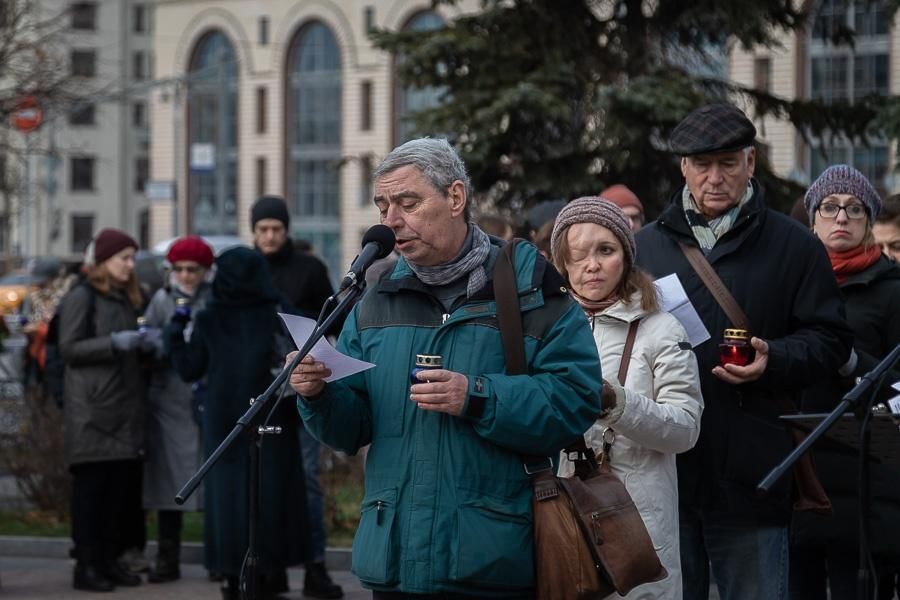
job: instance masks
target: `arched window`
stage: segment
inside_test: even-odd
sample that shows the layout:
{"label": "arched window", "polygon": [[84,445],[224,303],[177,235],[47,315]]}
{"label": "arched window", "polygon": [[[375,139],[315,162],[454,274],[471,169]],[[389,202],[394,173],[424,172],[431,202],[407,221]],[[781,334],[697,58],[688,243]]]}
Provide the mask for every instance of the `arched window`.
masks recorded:
{"label": "arched window", "polygon": [[[807,89],[811,98],[829,103],[839,101],[853,102],[870,94],[885,95],[889,94],[890,51],[889,20],[886,13],[884,0],[821,0],[818,4],[808,39],[807,66]],[[883,191],[890,170],[888,144],[883,140],[867,145],[844,139],[816,141],[809,151],[810,181],[814,180],[828,165],[842,163],[853,165],[867,176],[876,187]],[[835,45],[831,37],[843,28],[848,28],[855,33],[853,48],[849,44]]]}
{"label": "arched window", "polygon": [[[412,115],[417,111],[436,106],[440,103],[440,97],[445,89],[431,86],[422,88],[410,87],[403,87],[395,77],[397,82],[395,86],[394,121],[394,139],[396,146],[414,137],[415,125]],[[443,19],[437,12],[427,10],[415,14],[407,23],[403,29],[418,31],[425,31],[437,29],[444,25]]]}
{"label": "arched window", "polygon": [[189,69],[187,104],[189,124],[188,139],[188,186],[189,230],[200,235],[237,234],[237,130],[238,72],[236,55],[232,45],[221,31],[212,31],[202,38],[195,49]]}
{"label": "arched window", "polygon": [[287,131],[287,201],[294,218],[291,222],[293,238],[308,240],[328,265],[331,276],[335,277],[340,267],[340,206],[341,110],[341,58],[336,38],[330,29],[319,21],[306,24],[297,34],[290,47],[287,63],[286,115]]}

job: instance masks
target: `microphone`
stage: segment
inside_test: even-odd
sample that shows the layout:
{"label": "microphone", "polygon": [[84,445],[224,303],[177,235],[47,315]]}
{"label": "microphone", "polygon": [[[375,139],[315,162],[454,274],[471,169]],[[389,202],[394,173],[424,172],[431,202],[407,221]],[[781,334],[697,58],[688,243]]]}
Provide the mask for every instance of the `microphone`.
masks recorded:
{"label": "microphone", "polygon": [[387,257],[393,249],[395,244],[395,235],[390,228],[382,224],[377,224],[368,229],[362,240],[362,249],[353,262],[341,283],[338,291],[342,291],[360,281],[371,264],[377,260]]}

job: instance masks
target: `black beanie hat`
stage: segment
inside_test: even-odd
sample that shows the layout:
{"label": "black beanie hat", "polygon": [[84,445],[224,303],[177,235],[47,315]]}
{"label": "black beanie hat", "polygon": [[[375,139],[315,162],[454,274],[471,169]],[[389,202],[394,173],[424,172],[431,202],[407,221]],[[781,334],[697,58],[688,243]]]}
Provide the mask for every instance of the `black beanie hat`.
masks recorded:
{"label": "black beanie hat", "polygon": [[251,219],[251,229],[254,228],[256,223],[263,219],[276,219],[282,222],[287,230],[289,228],[290,218],[286,203],[284,198],[276,196],[262,196],[252,206],[250,215]]}

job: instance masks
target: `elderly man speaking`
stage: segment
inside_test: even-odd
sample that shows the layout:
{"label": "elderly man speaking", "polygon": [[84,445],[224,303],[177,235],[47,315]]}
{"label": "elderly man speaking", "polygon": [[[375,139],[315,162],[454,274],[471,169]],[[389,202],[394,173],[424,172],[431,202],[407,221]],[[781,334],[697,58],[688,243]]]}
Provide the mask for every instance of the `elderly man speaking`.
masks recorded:
{"label": "elderly man speaking", "polygon": [[[722,600],[759,599],[775,600],[787,597],[788,544],[787,527],[792,513],[790,477],[763,499],[756,496],[755,485],[792,450],[791,436],[778,417],[814,381],[837,371],[849,357],[852,336],[844,320],[843,308],[827,256],[815,238],[784,215],[766,208],[764,189],[754,177],[756,128],[740,110],[728,104],[713,104],[694,110],[674,129],[671,138],[672,151],[680,155],[685,184],[674,193],[671,203],[656,221],[636,234],[638,264],[657,277],[676,273],[713,338],[695,348],[705,404],[697,446],[678,457],[681,554],[685,600],[708,599],[710,563]],[[700,251],[749,319],[755,357],[746,365],[720,364],[719,348],[725,329],[741,326],[731,322],[689,262],[684,247]]]}
{"label": "elderly man speaking", "polygon": [[[447,141],[427,138],[410,141],[392,151],[375,171],[375,203],[383,223],[395,232],[399,263],[364,295],[347,319],[337,347],[346,354],[376,364],[375,368],[327,385],[322,379],[330,374],[325,365],[307,356],[292,374],[291,385],[301,396],[300,411],[311,432],[329,446],[351,453],[370,443],[366,466],[366,491],[352,555],[352,570],[377,599],[446,597],[501,598],[534,597],[531,486],[523,467],[522,455],[552,456],[588,428],[599,413],[599,359],[583,310],[568,298],[561,276],[528,244],[517,245],[515,260],[529,375],[507,376],[493,295],[492,271],[503,243],[489,237],[470,221],[471,188],[463,163]],[[422,372],[411,382],[416,355],[440,355],[443,368]]]}

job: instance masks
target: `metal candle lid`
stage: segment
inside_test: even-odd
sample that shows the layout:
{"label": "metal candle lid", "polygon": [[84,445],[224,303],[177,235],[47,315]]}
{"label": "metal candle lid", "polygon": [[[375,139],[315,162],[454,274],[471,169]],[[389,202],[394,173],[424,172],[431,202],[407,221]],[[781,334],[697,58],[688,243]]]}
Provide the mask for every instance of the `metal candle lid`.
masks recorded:
{"label": "metal candle lid", "polygon": [[416,354],[415,366],[419,368],[442,368],[442,356],[438,355],[430,355]]}
{"label": "metal candle lid", "polygon": [[741,339],[749,339],[749,332],[744,329],[731,328],[733,329],[724,329],[724,338]]}

